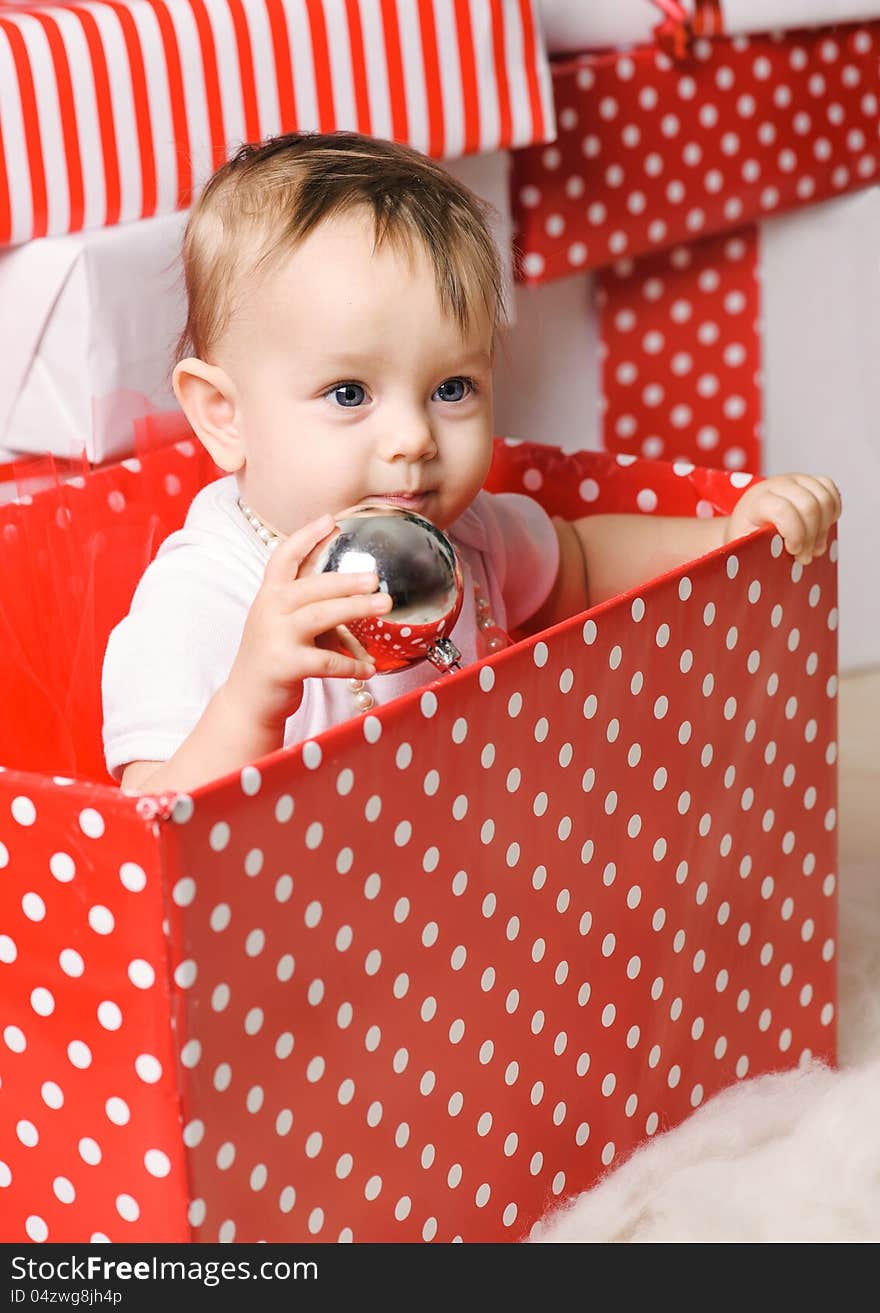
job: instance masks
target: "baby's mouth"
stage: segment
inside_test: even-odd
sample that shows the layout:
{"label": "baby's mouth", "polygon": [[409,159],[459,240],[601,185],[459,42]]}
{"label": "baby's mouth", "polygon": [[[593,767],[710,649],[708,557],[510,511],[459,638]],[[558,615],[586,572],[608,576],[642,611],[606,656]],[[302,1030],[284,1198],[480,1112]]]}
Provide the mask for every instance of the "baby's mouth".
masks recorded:
{"label": "baby's mouth", "polygon": [[423,508],[428,502],[432,494],[432,490],[425,490],[415,493],[375,493],[364,499],[365,503],[374,502],[379,502],[417,511]]}

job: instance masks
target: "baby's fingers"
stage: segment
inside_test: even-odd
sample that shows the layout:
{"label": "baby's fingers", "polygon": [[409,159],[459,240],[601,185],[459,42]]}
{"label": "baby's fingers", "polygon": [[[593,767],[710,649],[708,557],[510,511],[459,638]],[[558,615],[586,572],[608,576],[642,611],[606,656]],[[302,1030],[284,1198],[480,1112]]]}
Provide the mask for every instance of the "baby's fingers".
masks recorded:
{"label": "baby's fingers", "polygon": [[834,480],[827,476],[808,476],[824,489],[829,495],[833,508],[833,519],[836,520],[842,513],[842,495]]}
{"label": "baby's fingers", "polygon": [[784,493],[798,506],[808,531],[797,555],[798,562],[805,565],[810,563],[814,556],[821,556],[827,549],[827,537],[829,531],[839,516],[842,508],[840,494],[832,480],[826,477],[796,474],[791,477],[790,484]]}
{"label": "baby's fingers", "polygon": [[273,583],[282,583],[295,577],[302,562],[314,548],[319,543],[332,532],[335,526],[335,521],[332,515],[326,514],[300,528],[279,543],[271,556],[265,572],[265,579]]}
{"label": "baby's fingers", "polygon": [[346,638],[349,642],[349,655],[333,648],[316,645],[303,648],[300,653],[298,663],[299,678],[342,679],[365,681],[375,676],[377,672],[375,662],[367,656],[361,656],[363,649],[352,633],[346,632]]}
{"label": "baby's fingers", "polygon": [[810,551],[806,549],[808,542],[812,542],[813,537],[805,516],[788,496],[773,492],[768,492],[765,507],[766,518],[776,529],[782,537],[786,551],[798,559],[803,555],[809,559]]}
{"label": "baby's fingers", "polygon": [[277,587],[276,594],[280,608],[285,613],[300,611],[310,604],[336,599],[350,600],[357,596],[387,596],[378,592],[378,576],[376,572],[346,573],[335,571],[325,571],[315,574],[302,572],[297,578],[285,581],[281,586]]}
{"label": "baby's fingers", "polygon": [[374,592],[367,595],[323,598],[308,602],[298,608],[294,616],[296,634],[300,641],[312,643],[320,635],[340,625],[349,625],[358,620],[367,620],[380,617],[392,608],[393,602],[388,593]]}
{"label": "baby's fingers", "polygon": [[816,543],[815,554],[819,554],[819,544],[824,549],[828,531],[842,513],[842,500],[839,490],[833,480],[826,476],[795,475],[795,482],[816,501],[818,508],[818,522],[816,532]]}

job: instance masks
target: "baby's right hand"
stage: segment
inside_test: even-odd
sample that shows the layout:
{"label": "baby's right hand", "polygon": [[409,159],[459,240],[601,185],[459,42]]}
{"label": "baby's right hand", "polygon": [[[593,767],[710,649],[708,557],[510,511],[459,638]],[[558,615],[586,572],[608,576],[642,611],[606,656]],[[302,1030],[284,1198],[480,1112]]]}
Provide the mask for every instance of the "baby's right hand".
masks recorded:
{"label": "baby's right hand", "polygon": [[299,577],[301,563],[318,543],[334,529],[335,520],[328,514],[296,531],[280,543],[269,560],[261,586],[249,612],[236,658],[226,684],[226,691],[252,720],[266,728],[283,729],[284,722],[300,705],[305,677],[368,679],[375,673],[375,665],[316,645],[315,638],[334,627],[386,613],[394,605],[389,594],[377,592],[377,574],[341,574],[334,571]]}

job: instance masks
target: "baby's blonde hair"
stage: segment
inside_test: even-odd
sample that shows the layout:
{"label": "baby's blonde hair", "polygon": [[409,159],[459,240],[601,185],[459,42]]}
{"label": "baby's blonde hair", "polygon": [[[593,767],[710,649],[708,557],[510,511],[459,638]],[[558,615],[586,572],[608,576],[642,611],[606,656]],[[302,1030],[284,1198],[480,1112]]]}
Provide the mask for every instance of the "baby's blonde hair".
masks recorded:
{"label": "baby's blonde hair", "polygon": [[188,306],[187,323],[178,343],[177,360],[192,354],[203,358],[226,330],[244,288],[290,251],[327,217],[361,209],[374,217],[374,250],[387,240],[407,252],[419,244],[432,261],[440,307],[456,321],[464,336],[471,324],[471,299],[479,295],[495,331],[505,315],[500,257],[488,225],[494,210],[442,167],[409,146],[341,131],[327,134],[305,132],[289,134],[242,146],[209,180],[193,208],[184,237],[183,260]]}

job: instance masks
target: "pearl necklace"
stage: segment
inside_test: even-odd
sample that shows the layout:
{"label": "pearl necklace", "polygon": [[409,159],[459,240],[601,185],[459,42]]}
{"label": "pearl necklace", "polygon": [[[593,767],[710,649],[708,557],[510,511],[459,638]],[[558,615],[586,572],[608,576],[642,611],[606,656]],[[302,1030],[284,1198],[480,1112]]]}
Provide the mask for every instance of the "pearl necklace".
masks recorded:
{"label": "pearl necklace", "polygon": [[479,588],[475,583],[474,590],[476,608],[479,656],[484,656],[492,654],[510,645],[513,641],[508,634],[496,624],[490,613],[490,602],[480,594]]}
{"label": "pearl necklace", "polygon": [[281,535],[267,526],[251,507],[246,504],[240,495],[237,499],[237,504],[240,510],[264,544],[271,550],[275,549],[281,540]]}
{"label": "pearl necklace", "polygon": [[[510,645],[512,641],[508,634],[496,624],[490,612],[490,604],[487,598],[481,594],[479,585],[475,583],[474,588],[479,656],[490,655]],[[283,536],[268,526],[242,498],[237,498],[238,507],[261,541],[271,552],[276,548]],[[349,678],[347,682],[356,711],[363,715],[375,705],[375,699],[364,680]]]}

